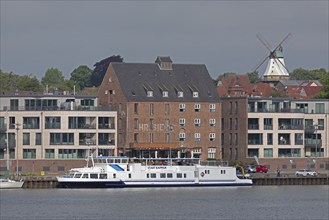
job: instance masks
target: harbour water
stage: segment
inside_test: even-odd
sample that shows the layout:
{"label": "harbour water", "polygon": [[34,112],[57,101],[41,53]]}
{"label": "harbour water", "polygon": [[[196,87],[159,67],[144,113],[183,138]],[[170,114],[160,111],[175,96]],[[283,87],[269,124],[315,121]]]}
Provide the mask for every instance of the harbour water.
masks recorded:
{"label": "harbour water", "polygon": [[239,187],[175,188],[133,188],[111,189],[34,189],[0,190],[0,220],[7,220],[11,219],[38,220],[86,219],[90,220],[117,219],[137,220],[170,219],[198,219],[205,220],[220,219],[231,220],[235,219],[252,220],[274,219],[279,220],[283,219],[292,220],[296,219],[300,220],[309,219],[320,220],[329,219],[329,186],[261,186]]}

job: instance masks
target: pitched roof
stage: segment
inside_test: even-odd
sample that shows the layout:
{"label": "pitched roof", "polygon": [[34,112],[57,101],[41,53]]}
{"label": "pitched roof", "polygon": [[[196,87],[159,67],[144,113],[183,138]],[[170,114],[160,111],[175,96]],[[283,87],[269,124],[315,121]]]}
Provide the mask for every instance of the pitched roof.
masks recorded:
{"label": "pitched roof", "polygon": [[[124,94],[128,101],[149,101],[158,102],[168,101],[172,102],[179,101],[217,102],[219,98],[216,92],[216,88],[204,64],[172,64],[172,70],[166,70],[160,69],[158,63],[113,63],[109,64],[111,65],[119,81]],[[153,97],[147,97],[147,91],[153,91]],[[183,97],[178,97],[178,92],[183,92]],[[198,92],[198,97],[193,97],[193,92]],[[163,92],[168,92],[168,97],[164,97]]]}

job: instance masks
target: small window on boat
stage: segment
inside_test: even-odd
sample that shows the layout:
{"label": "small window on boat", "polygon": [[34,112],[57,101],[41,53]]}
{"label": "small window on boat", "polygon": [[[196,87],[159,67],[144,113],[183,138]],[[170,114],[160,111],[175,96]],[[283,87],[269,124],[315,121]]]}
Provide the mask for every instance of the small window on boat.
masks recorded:
{"label": "small window on boat", "polygon": [[82,178],[88,178],[88,174],[83,174]]}
{"label": "small window on boat", "polygon": [[184,173],[184,178],[187,178],[186,173]]}
{"label": "small window on boat", "polygon": [[102,160],[102,163],[106,163],[106,159],[104,158],[100,160]]}
{"label": "small window on boat", "polygon": [[149,178],[149,173],[147,173],[146,177]]}
{"label": "small window on boat", "polygon": [[156,178],[156,173],[151,173],[151,178]]}
{"label": "small window on boat", "polygon": [[129,173],[128,176],[128,178],[131,178],[131,173]]}
{"label": "small window on boat", "polygon": [[82,174],[81,173],[77,173],[76,175],[75,173],[75,178],[80,178]]}
{"label": "small window on boat", "polygon": [[167,178],[173,178],[173,174],[171,173],[167,173]]}
{"label": "small window on boat", "polygon": [[166,178],[166,174],[164,173],[160,173],[160,178]]}
{"label": "small window on boat", "polygon": [[115,163],[120,163],[120,159],[115,159]]}
{"label": "small window on boat", "polygon": [[226,173],[225,170],[221,170],[221,174],[225,174]]}
{"label": "small window on boat", "polygon": [[100,174],[100,179],[107,179],[107,174]]}
{"label": "small window on boat", "polygon": [[129,161],[126,159],[122,159],[122,163],[127,163]]}
{"label": "small window on boat", "polygon": [[176,174],[177,178],[182,178],[182,173],[178,173]]}
{"label": "small window on boat", "polygon": [[98,179],[98,174],[90,174],[90,178],[93,179]]}
{"label": "small window on boat", "polygon": [[115,179],[116,178],[116,174],[113,174],[113,178]]}

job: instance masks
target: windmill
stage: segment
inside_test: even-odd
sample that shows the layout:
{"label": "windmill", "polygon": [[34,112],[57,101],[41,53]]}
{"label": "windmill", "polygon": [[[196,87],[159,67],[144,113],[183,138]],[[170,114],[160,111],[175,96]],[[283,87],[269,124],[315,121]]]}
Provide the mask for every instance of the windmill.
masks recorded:
{"label": "windmill", "polygon": [[283,49],[282,45],[287,39],[291,37],[291,36],[290,32],[286,37],[284,37],[282,41],[273,49],[272,48],[268,42],[259,34],[256,35],[257,39],[268,49],[270,53],[263,58],[260,63],[254,68],[254,72],[255,72],[268,60],[267,68],[266,69],[264,73],[259,77],[262,78],[266,81],[273,81],[285,79],[289,79],[289,72],[285,65],[284,59],[283,56]]}

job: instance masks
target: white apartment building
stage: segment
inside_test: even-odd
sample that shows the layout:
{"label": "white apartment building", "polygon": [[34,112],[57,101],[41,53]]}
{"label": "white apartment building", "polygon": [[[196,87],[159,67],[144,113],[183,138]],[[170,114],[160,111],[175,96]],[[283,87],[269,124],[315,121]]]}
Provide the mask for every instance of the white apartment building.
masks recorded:
{"label": "white apartment building", "polygon": [[[117,134],[116,129],[117,113],[107,108],[97,106],[97,97],[89,95],[53,94],[21,94],[16,92],[1,94],[0,99],[0,160],[1,166],[0,171],[5,171],[6,159],[19,160],[20,165],[17,169],[23,173],[26,171],[24,165],[28,166],[32,165],[23,161],[30,161],[34,165],[34,161],[42,161],[47,165],[43,165],[40,169],[50,166],[53,162],[58,160],[65,161],[83,160],[92,152],[97,155],[110,156],[117,156]],[[68,166],[70,166],[69,163],[65,162]]]}
{"label": "white apartment building", "polygon": [[247,157],[251,158],[256,156],[260,159],[268,159],[273,162],[273,159],[288,159],[292,164],[299,159],[308,158],[313,158],[313,167],[316,163],[316,159],[324,161],[321,168],[325,169],[326,159],[328,160],[329,156],[329,100],[305,100],[274,98],[250,98],[248,100],[248,134]]}

